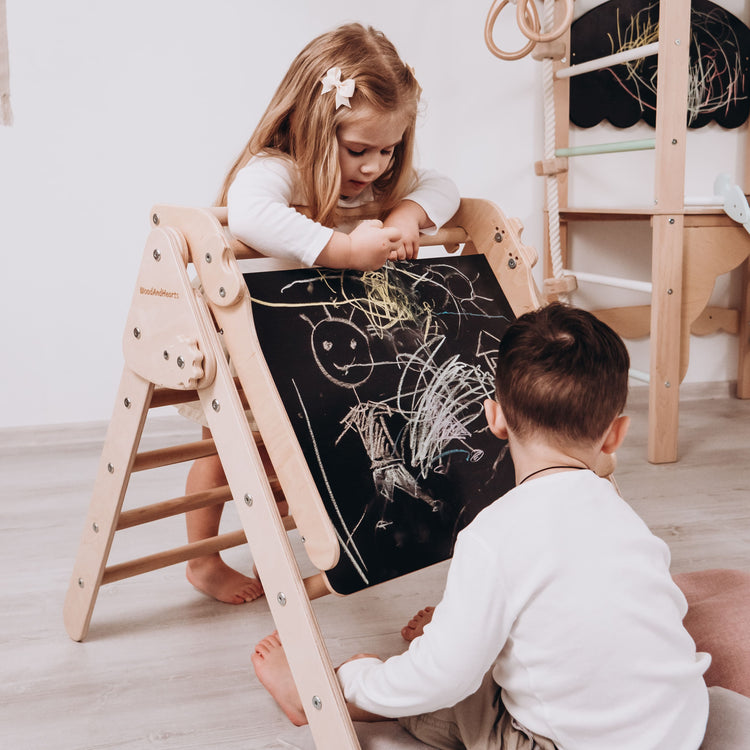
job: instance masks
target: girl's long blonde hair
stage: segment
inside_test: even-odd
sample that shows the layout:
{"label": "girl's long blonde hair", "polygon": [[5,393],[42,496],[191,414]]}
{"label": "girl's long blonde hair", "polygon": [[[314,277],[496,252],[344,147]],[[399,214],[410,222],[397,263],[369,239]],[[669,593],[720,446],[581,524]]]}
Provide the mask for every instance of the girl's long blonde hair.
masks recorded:
{"label": "girl's long blonde hair", "polygon": [[[356,115],[358,107],[364,104],[385,113],[402,112],[407,124],[401,141],[396,147],[389,167],[373,185],[384,214],[409,192],[413,177],[412,167],[417,109],[421,90],[412,71],[400,58],[395,48],[382,32],[359,24],[348,24],[315,38],[295,58],[247,144],[226,176],[217,204],[225,207],[229,188],[239,171],[252,157],[263,153],[289,157],[296,165],[312,219],[328,226],[335,226],[340,184],[337,132],[340,125]],[[331,67],[340,67],[342,80],[355,79],[355,91],[350,100],[351,108],[343,106],[336,109],[334,91],[322,96],[321,80]]]}

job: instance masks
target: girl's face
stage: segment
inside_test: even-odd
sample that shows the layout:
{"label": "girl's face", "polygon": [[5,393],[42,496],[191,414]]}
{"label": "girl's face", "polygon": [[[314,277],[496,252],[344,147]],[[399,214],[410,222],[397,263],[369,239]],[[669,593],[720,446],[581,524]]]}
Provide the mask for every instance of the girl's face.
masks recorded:
{"label": "girl's face", "polygon": [[337,133],[341,179],[341,196],[347,198],[352,198],[361,194],[364,189],[384,173],[390,164],[395,147],[401,142],[407,125],[407,120],[404,114],[383,112],[368,106],[360,108],[356,115],[339,126]]}

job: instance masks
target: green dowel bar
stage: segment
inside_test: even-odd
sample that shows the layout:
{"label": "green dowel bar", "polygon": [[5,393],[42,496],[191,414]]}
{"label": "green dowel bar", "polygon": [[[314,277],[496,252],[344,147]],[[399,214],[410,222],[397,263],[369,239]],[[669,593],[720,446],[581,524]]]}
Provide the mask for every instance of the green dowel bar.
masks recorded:
{"label": "green dowel bar", "polygon": [[656,139],[651,137],[650,139],[644,139],[601,144],[597,144],[557,149],[555,152],[555,157],[571,157],[583,155],[609,153],[632,151],[655,149]]}

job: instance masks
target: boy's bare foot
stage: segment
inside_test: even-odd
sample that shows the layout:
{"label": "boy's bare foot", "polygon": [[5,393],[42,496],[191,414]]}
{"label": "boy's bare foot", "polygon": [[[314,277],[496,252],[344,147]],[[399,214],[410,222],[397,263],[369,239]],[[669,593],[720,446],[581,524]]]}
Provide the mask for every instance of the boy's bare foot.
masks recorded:
{"label": "boy's bare foot", "polygon": [[422,635],[425,626],[431,621],[434,610],[434,607],[428,606],[417,613],[401,631],[402,637],[409,642]]}
{"label": "boy's bare foot", "polygon": [[257,677],[295,726],[301,726],[308,723],[287,659],[277,632],[275,632],[258,643],[251,658]]}
{"label": "boy's bare foot", "polygon": [[232,604],[240,604],[255,600],[263,594],[263,589],[259,580],[249,577],[230,567],[216,554],[193,559],[187,562],[186,576],[188,580],[196,589],[209,596],[222,602]]}

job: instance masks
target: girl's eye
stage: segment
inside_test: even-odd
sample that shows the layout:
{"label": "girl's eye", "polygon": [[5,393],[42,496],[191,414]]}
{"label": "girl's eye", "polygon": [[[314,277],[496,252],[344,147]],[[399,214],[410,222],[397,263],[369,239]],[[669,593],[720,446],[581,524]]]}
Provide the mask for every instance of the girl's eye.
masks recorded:
{"label": "girl's eye", "polygon": [[391,157],[395,149],[385,149],[381,151],[381,155]]}
{"label": "girl's eye", "polygon": [[350,155],[356,157],[362,156],[365,152],[364,150],[356,151],[352,149],[347,149]]}

